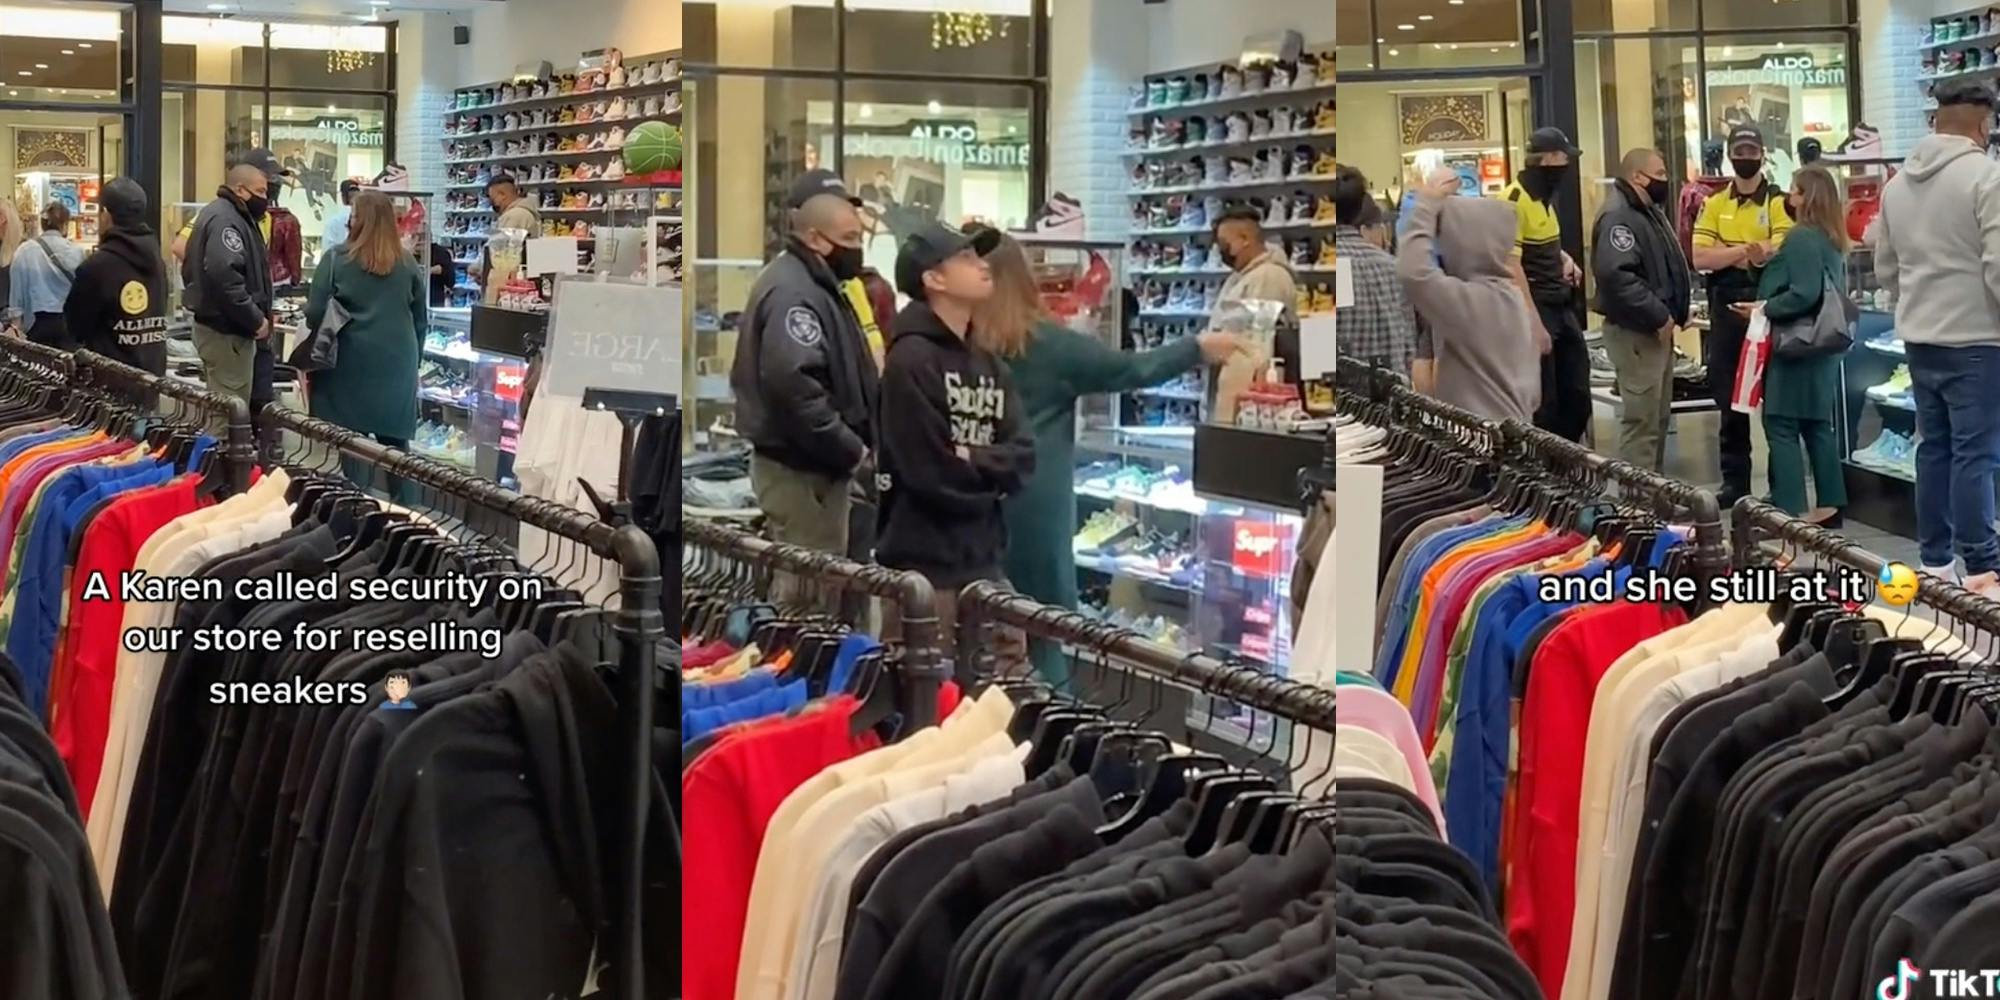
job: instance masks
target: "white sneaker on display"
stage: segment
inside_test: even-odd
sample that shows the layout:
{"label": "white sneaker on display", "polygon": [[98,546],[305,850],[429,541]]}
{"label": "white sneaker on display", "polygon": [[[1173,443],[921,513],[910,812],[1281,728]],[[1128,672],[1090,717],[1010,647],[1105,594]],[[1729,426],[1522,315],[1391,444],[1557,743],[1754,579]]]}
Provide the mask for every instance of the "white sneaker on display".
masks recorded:
{"label": "white sneaker on display", "polygon": [[1050,195],[1035,218],[1032,228],[1037,232],[1052,236],[1083,237],[1085,230],[1083,208],[1077,200],[1061,192],[1055,192]]}

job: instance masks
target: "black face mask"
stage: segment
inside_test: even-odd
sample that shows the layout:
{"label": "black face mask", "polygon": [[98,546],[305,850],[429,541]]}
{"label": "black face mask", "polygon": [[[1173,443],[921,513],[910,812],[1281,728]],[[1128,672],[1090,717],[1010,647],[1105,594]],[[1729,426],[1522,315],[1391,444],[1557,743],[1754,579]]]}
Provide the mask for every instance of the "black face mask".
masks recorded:
{"label": "black face mask", "polygon": [[1534,165],[1524,169],[1521,176],[1522,185],[1529,195],[1537,200],[1545,201],[1553,194],[1568,168],[1563,166]]}
{"label": "black face mask", "polygon": [[1650,200],[1656,205],[1665,203],[1669,195],[1669,185],[1667,180],[1663,178],[1648,178],[1645,186],[1645,190]]}
{"label": "black face mask", "polygon": [[268,211],[269,203],[268,197],[251,195],[243,198],[245,210],[254,218],[262,219]]}
{"label": "black face mask", "polygon": [[849,247],[835,244],[826,257],[829,267],[838,280],[845,281],[860,277],[864,267],[864,253],[861,247]]}
{"label": "black face mask", "polygon": [[1747,180],[1757,176],[1762,170],[1764,162],[1760,159],[1749,159],[1731,158],[1732,167],[1737,177]]}

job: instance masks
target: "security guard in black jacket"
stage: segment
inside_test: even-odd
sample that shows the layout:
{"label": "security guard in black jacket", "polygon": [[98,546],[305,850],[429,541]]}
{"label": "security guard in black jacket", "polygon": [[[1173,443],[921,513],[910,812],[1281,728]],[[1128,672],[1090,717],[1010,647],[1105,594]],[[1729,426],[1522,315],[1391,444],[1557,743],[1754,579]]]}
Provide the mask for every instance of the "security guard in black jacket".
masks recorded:
{"label": "security guard in black jacket", "polygon": [[1658,471],[1663,468],[1666,433],[1672,403],[1673,336],[1689,319],[1691,287],[1690,268],[1664,210],[1670,194],[1664,158],[1656,150],[1640,149],[1625,154],[1614,189],[1593,229],[1591,266],[1596,283],[1597,311],[1605,315],[1604,345],[1616,371],[1621,406],[1619,454],[1626,461]]}
{"label": "security guard in black jacket", "polygon": [[859,317],[841,284],[862,274],[863,237],[857,199],[832,171],[814,170],[799,177],[790,190],[791,233],[784,251],[761,272],[742,317],[731,382],[737,401],[737,429],[753,447],[751,477],[756,496],[776,540],[844,556],[847,552],[850,484],[867,459],[875,441],[871,421],[878,390],[878,375]]}

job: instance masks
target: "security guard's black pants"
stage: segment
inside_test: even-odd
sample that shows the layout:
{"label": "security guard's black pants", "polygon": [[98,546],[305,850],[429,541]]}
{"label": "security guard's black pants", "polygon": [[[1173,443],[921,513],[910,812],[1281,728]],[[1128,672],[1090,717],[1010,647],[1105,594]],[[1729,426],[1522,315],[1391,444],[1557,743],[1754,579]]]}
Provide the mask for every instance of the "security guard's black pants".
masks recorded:
{"label": "security guard's black pants", "polygon": [[1712,396],[1719,409],[1719,460],[1722,483],[1721,497],[1728,503],[1751,493],[1752,472],[1752,433],[1749,415],[1732,410],[1732,398],[1740,353],[1749,322],[1728,307],[1735,302],[1752,300],[1718,295],[1710,297],[1710,327],[1703,335],[1704,359]]}
{"label": "security guard's black pants", "polygon": [[1571,441],[1580,441],[1591,423],[1592,407],[1588,350],[1579,321],[1571,309],[1537,303],[1536,309],[1551,337],[1551,351],[1541,359],[1541,403],[1534,416],[1534,425]]}

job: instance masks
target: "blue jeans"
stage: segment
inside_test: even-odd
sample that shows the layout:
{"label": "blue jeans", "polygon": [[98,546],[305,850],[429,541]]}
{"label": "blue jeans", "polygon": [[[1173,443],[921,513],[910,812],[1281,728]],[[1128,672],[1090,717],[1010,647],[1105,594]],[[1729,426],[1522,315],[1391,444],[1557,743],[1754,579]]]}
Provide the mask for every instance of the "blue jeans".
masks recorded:
{"label": "blue jeans", "polygon": [[1984,345],[1952,348],[1911,343],[1907,347],[1919,436],[1916,494],[1921,559],[1928,566],[1945,566],[1957,555],[1964,557],[1964,573],[1972,575],[2000,570],[2000,541],[1995,534],[1995,472],[2000,456],[2000,346]]}

